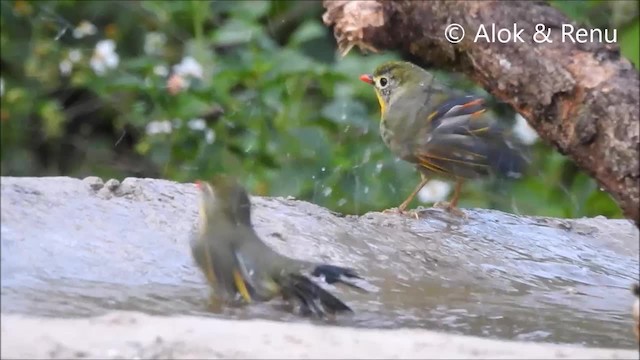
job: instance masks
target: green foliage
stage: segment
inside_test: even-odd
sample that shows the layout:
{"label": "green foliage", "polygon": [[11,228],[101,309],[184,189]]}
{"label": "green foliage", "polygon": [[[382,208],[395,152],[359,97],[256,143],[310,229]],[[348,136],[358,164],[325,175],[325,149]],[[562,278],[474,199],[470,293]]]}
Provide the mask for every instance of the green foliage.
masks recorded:
{"label": "green foliage", "polygon": [[[96,175],[104,177],[149,176],[185,181],[209,177],[221,171],[240,177],[253,194],[295,196],[344,213],[357,213],[397,206],[413,188],[420,177],[410,165],[394,159],[378,137],[379,109],[371,87],[358,81],[359,74],[370,71],[384,61],[398,57],[390,52],[366,57],[353,50],[346,58],[337,57],[333,35],[321,22],[322,7],[316,2],[216,1],[170,1],[114,2],[65,0],[48,2],[3,1],[0,43],[2,47],[2,175]],[[511,183],[471,182],[464,189],[461,206],[491,207],[528,214],[570,217],[602,215],[620,217],[618,207],[586,175],[576,170],[568,160],[540,142],[535,147],[530,175]],[[638,14],[631,20],[620,18],[622,52],[637,64]],[[592,2],[557,2],[558,7],[580,22],[594,19]],[[186,69],[190,58],[202,67],[191,66],[192,76],[171,77],[173,67],[181,62]],[[110,43],[101,43],[102,54],[96,54],[96,45],[104,39],[111,39],[116,48],[109,51]],[[508,119],[514,116],[509,108],[502,112]]]}
{"label": "green foliage", "polygon": [[634,64],[638,67],[640,64],[640,44],[639,37],[640,29],[639,6],[637,1],[629,0],[619,0],[615,1],[601,0],[575,1],[557,0],[550,3],[561,11],[571,19],[581,25],[605,29],[616,30],[622,54]]}

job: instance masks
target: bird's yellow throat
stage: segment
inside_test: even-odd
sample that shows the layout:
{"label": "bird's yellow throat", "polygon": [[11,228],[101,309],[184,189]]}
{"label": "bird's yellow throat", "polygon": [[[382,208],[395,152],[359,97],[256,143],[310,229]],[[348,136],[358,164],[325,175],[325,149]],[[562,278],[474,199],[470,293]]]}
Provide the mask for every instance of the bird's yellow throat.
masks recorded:
{"label": "bird's yellow throat", "polygon": [[375,89],[375,91],[379,104],[381,111],[381,116],[384,116],[386,109],[386,103],[378,89]]}

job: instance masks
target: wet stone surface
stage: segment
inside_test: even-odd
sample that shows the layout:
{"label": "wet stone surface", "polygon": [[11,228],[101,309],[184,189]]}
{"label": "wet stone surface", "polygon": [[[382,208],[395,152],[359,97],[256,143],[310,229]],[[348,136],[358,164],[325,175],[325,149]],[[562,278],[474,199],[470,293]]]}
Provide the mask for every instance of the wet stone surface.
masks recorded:
{"label": "wet stone surface", "polygon": [[[373,293],[363,294],[340,288],[332,289],[356,311],[331,323],[338,325],[373,328],[414,327],[495,338],[629,348],[638,347],[632,329],[630,284],[638,280],[638,230],[627,220],[587,219],[570,220],[518,216],[490,210],[465,210],[467,220],[457,219],[438,209],[424,209],[418,219],[392,214],[371,213],[360,216],[339,216],[314,204],[290,199],[252,197],[256,229],[266,242],[286,255],[354,267],[371,282]],[[1,309],[4,314],[24,314],[57,317],[79,317],[104,314],[112,310],[132,310],[152,314],[186,314],[240,319],[258,318],[309,323],[284,311],[278,301],[210,313],[206,306],[208,288],[190,258],[189,240],[197,219],[197,190],[193,184],[180,184],[163,180],[127,178],[120,182],[96,178],[1,178]]]}

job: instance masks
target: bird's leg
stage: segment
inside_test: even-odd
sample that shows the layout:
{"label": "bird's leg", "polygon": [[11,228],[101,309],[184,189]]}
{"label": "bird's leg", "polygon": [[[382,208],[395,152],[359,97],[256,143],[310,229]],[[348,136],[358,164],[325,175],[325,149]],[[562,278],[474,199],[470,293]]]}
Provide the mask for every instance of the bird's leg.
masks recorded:
{"label": "bird's leg", "polygon": [[211,292],[209,297],[208,308],[211,311],[215,313],[221,313],[222,311],[223,303],[219,297],[213,292]]}
{"label": "bird's leg", "polygon": [[434,207],[438,207],[445,208],[449,212],[461,217],[466,217],[464,212],[457,208],[457,205],[461,190],[463,183],[463,179],[457,179],[456,184],[454,188],[454,193],[451,199],[448,203],[446,202],[439,202],[435,204],[434,203]]}
{"label": "bird's leg", "polygon": [[450,202],[449,203],[449,208],[454,210],[457,206],[457,204],[461,190],[463,182],[461,179],[457,179],[455,187],[454,190],[454,194]]}
{"label": "bird's leg", "polygon": [[421,177],[421,181],[419,183],[415,188],[412,193],[408,196],[406,200],[401,203],[398,207],[398,209],[401,213],[405,210],[416,195],[424,186],[428,181],[429,179],[421,173],[420,172]]}
{"label": "bird's leg", "polygon": [[[429,180],[423,173],[420,173],[421,179],[420,183],[416,186],[412,193],[399,205],[397,209],[388,209],[383,211],[383,213],[388,213],[393,212],[404,213],[405,210],[416,195],[424,186]],[[417,213],[413,214],[417,219],[418,217]]]}

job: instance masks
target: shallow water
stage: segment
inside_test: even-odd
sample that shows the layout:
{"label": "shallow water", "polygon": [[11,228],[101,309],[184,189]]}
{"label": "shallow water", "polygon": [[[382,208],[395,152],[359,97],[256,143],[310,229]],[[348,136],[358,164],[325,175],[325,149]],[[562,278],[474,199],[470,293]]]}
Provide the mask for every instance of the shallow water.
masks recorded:
{"label": "shallow water", "polygon": [[597,220],[611,227],[603,231],[582,221],[553,221],[485,211],[468,211],[468,220],[455,219],[438,210],[425,210],[419,220],[392,215],[370,214],[360,217],[336,217],[314,205],[279,199],[254,199],[255,223],[259,233],[274,248],[293,257],[318,259],[356,268],[372,284],[373,293],[365,294],[329,287],[356,312],[328,322],[301,318],[284,311],[278,301],[239,308],[227,308],[217,315],[207,309],[208,290],[191,259],[188,247],[189,233],[195,221],[195,191],[186,185],[140,181],[129,194],[105,198],[87,191],[81,181],[70,179],[54,189],[40,179],[17,180],[3,177],[2,187],[1,312],[62,317],[92,316],[115,310],[133,310],[153,314],[184,314],[242,319],[255,318],[335,324],[371,328],[415,327],[496,338],[628,348],[638,347],[631,329],[631,282],[637,281],[638,257],[637,230],[625,222]]}

